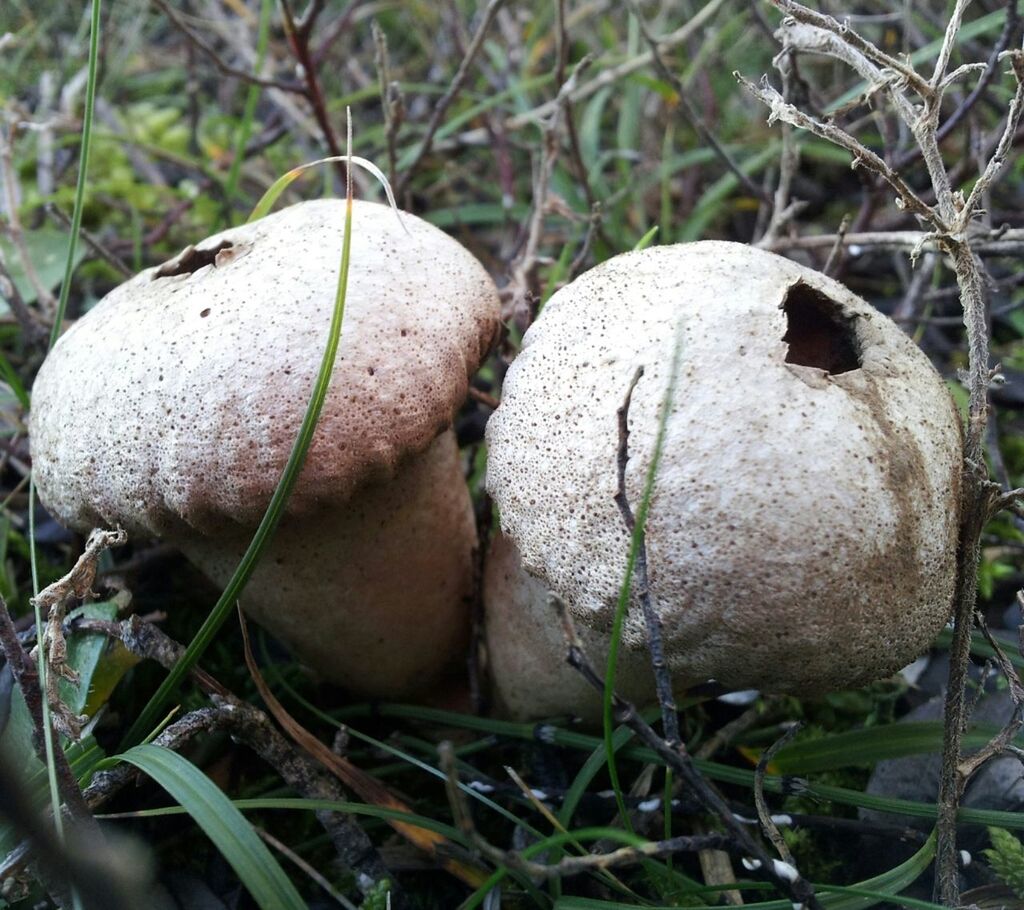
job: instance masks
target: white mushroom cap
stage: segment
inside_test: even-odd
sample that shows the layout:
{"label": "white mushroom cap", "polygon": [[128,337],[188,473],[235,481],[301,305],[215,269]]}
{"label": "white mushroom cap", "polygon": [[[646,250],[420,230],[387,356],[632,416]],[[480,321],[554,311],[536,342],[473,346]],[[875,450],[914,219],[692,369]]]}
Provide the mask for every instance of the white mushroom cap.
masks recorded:
{"label": "white mushroom cap", "polygon": [[[646,249],[606,261],[554,295],[524,339],[524,349],[507,373],[501,405],[488,424],[488,488],[500,509],[503,531],[515,541],[526,568],[566,600],[578,622],[607,633],[625,570],[629,539],[616,506],[617,413],[637,366],[646,368],[631,404],[627,495],[638,505],[651,459],[677,332],[681,340],[681,366],[647,527],[651,597],[662,618],[668,661],[682,682],[716,678],[731,686],[806,693],[856,685],[896,670],[926,648],[948,617],[953,594],[960,487],[961,423],[948,391],[927,358],[893,323],[835,281],[777,256],[738,244],[704,242]],[[644,647],[643,618],[634,596],[623,634],[629,648]]]}
{"label": "white mushroom cap", "polygon": [[[58,519],[82,531],[99,524],[122,526],[131,532],[161,534],[187,526],[207,533],[228,524],[253,525],[261,518],[291,450],[318,371],[333,308],[341,250],[345,203],[339,199],[297,204],[255,222],[214,235],[159,268],[146,270],[110,293],[61,338],[39,372],[34,388],[30,427],[35,478],[43,500]],[[391,475],[406,454],[423,451],[449,423],[498,328],[498,293],[481,264],[455,240],[415,216],[403,214],[408,236],[389,207],[367,202],[355,202],[351,264],[342,339],[331,387],[302,473],[288,508],[301,513],[319,504],[344,502],[363,483]]]}

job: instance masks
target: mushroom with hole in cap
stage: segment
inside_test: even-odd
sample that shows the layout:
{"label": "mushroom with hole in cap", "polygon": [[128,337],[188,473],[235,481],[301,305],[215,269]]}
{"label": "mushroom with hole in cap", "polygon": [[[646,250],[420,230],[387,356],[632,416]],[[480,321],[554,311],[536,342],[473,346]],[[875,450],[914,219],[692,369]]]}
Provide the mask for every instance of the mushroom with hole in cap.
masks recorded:
{"label": "mushroom with hole in cap", "polygon": [[[331,385],[304,465],[279,528],[242,597],[244,607],[323,676],[362,693],[392,697],[417,694],[459,660],[467,638],[476,530],[450,422],[498,328],[498,293],[481,264],[457,242],[420,219],[404,214],[408,235],[386,206],[356,201],[343,335]],[[99,524],[122,526],[131,533],[164,536],[221,585],[234,570],[269,502],[298,432],[318,371],[335,299],[345,205],[340,199],[302,203],[207,239],[159,268],[147,270],[113,291],[62,337],[40,370],[34,389],[30,429],[35,477],[44,503],[61,521],[81,531]]]}
{"label": "mushroom with hole in cap", "polygon": [[[959,415],[943,382],[924,354],[887,318],[832,279],[773,254],[734,243],[704,242],[649,249],[614,257],[557,292],[525,336],[523,349],[506,374],[501,405],[488,423],[488,489],[499,507],[502,529],[519,549],[525,568],[564,600],[578,625],[608,634],[626,565],[629,537],[616,506],[617,411],[638,365],[646,369],[632,396],[626,490],[634,506],[642,496],[677,337],[681,344],[680,368],[646,529],[650,592],[662,623],[666,658],[680,685],[713,678],[731,687],[811,694],[862,684],[898,669],[925,649],[949,617],[954,590],[962,437]],[[622,640],[633,651],[645,648],[644,621],[634,592]]]}

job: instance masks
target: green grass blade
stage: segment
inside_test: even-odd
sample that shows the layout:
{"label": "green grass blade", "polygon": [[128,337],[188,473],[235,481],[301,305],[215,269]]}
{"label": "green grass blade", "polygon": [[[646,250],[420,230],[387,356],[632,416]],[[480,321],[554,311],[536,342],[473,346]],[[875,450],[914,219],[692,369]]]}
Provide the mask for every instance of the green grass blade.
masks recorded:
{"label": "green grass blade", "polygon": [[633,251],[639,251],[648,247],[653,241],[659,231],[659,226],[656,225],[651,228],[641,237],[633,248]]}
{"label": "green grass blade", "polygon": [[667,388],[662,403],[655,443],[640,504],[635,511],[635,524],[631,539],[625,574],[620,590],[610,640],[603,698],[603,724],[605,748],[609,773],[623,823],[629,828],[630,824],[621,790],[616,763],[616,749],[614,739],[614,722],[612,702],[619,647],[625,615],[629,605],[634,569],[646,523],[661,455],[667,431],[668,420],[672,407],[681,359],[682,335],[678,332],[674,343]]}
{"label": "green grass blade", "polygon": [[[938,910],[939,905],[916,899],[899,897],[899,893],[908,887],[926,870],[934,855],[935,840],[934,833],[919,850],[905,862],[882,874],[849,887],[815,884],[818,900],[828,910],[863,910],[881,903],[888,903],[926,910]],[[622,904],[601,900],[578,897],[565,897],[556,902],[554,910],[616,910]],[[792,910],[793,904],[787,900],[768,901],[744,904],[750,910]],[[720,910],[720,905],[706,905],[694,906],[687,904],[688,910]],[[670,910],[666,907],[648,907],[648,910]]]}
{"label": "green grass blade", "polygon": [[373,162],[359,156],[343,155],[327,157],[295,167],[277,179],[263,195],[253,210],[248,220],[252,222],[267,215],[283,192],[299,177],[310,169],[326,164],[343,161],[362,167],[374,176],[382,184],[389,204],[404,227],[391,187],[382,171]]}
{"label": "green grass blade", "polygon": [[273,856],[246,819],[225,794],[197,767],[177,753],[165,748],[151,744],[136,746],[118,757],[147,774],[176,800],[211,840],[232,868],[258,905],[265,910],[306,910],[306,904]]}
{"label": "green grass blade", "polygon": [[[66,263],[56,311],[47,347],[51,349],[59,337],[70,294],[71,280],[75,266],[77,241],[80,232],[92,136],[92,127],[97,83],[102,0],[91,0],[88,62],[80,157]],[[42,698],[42,716],[46,761],[52,814],[58,839],[63,841],[64,833],[55,766],[55,750],[61,746],[54,738],[48,699]],[[39,584],[35,537],[35,480],[30,476],[28,505],[29,519],[29,546],[32,581],[34,596],[39,594]],[[43,692],[47,690],[47,667],[45,647],[38,647],[39,684]],[[43,621],[39,606],[33,600],[38,641],[43,641]],[[81,904],[78,894],[73,889],[71,897],[76,908]],[[22,404],[27,404],[27,394]]]}
{"label": "green grass blade", "polygon": [[[248,89],[242,119],[238,127],[234,154],[225,185],[225,197],[230,203],[236,193],[246,146],[250,137],[256,108],[262,88],[253,82]],[[256,52],[256,60],[254,72],[258,75],[262,72],[268,46],[271,14],[273,7],[273,0],[261,0]]]}
{"label": "green grass blade", "polygon": [[283,514],[285,504],[298,478],[314,433],[330,383],[340,341],[350,262],[352,226],[352,206],[350,200],[346,213],[339,275],[332,318],[320,368],[304,418],[287,463],[262,520],[238,567],[211,612],[182,656],[132,725],[124,740],[126,746],[139,742],[158,719],[159,713],[190,669],[195,665],[229,615],[270,540]]}
{"label": "green grass blade", "polygon": [[79,165],[69,241],[68,255],[57,308],[49,340],[49,347],[53,346],[59,337],[69,298],[72,274],[75,263],[75,254],[81,226],[92,134],[92,127],[98,71],[101,8],[102,0],[92,0],[90,24],[90,36],[87,78]]}
{"label": "green grass blade", "polygon": [[[254,810],[271,810],[328,811],[360,816],[385,821],[400,821],[437,833],[471,850],[472,844],[465,834],[455,827],[432,818],[385,807],[355,802],[324,799],[311,799],[296,797],[257,797],[230,801],[233,807],[239,811]],[[98,814],[98,819],[145,818],[179,815],[189,811],[181,805],[176,805],[124,813]],[[130,750],[152,747],[148,745]]]}
{"label": "green grass blade", "polygon": [[[534,741],[538,736],[537,724],[505,721],[414,705],[391,703],[353,705],[337,715],[349,718],[358,716],[393,717],[484,732],[524,741]],[[848,806],[935,820],[936,806],[930,803],[876,796],[853,789],[817,783],[812,780],[803,780],[801,785],[809,797]],[[1001,827],[1013,830],[1024,830],[1024,813],[960,807],[958,819],[961,823]],[[545,723],[542,731],[543,741],[556,746],[588,751],[603,749],[603,738]],[[754,770],[696,758],[693,764],[707,777],[718,782],[753,788]],[[664,762],[652,749],[629,742],[619,750],[619,756],[630,760],[664,766]],[[784,780],[780,775],[768,774],[764,781],[766,793],[782,793]]]}
{"label": "green grass blade", "polygon": [[[569,827],[581,800],[592,780],[599,773],[606,763],[606,753],[602,747],[594,750],[584,763],[566,792],[562,805],[557,815],[560,822],[564,827]],[[634,736],[633,732],[624,725],[615,730],[612,740],[613,747],[616,752],[627,744]]]}
{"label": "green grass blade", "polygon": [[30,398],[20,378],[5,355],[0,354],[0,375],[7,382],[20,405],[27,412],[30,407]]}
{"label": "green grass blade", "polygon": [[[781,749],[772,761],[772,770],[784,774],[806,774],[860,765],[872,765],[879,761],[921,754],[941,752],[943,740],[943,724],[939,721],[912,721],[883,725],[845,732],[814,740],[794,743]],[[964,737],[964,747],[969,750],[981,748],[998,733],[998,727],[991,725],[980,725]],[[1024,736],[1018,736],[1017,745],[1024,745]]]}

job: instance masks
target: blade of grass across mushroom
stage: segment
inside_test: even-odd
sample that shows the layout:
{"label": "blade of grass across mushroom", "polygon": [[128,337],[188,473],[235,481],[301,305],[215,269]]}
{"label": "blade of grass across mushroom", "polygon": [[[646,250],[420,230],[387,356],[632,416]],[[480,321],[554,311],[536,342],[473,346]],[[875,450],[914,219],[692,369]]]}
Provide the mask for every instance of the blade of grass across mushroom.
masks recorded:
{"label": "blade of grass across mushroom", "polygon": [[[130,746],[142,740],[158,719],[159,713],[189,671],[203,654],[229,615],[270,540],[284,512],[284,508],[301,470],[327,394],[340,341],[350,262],[352,229],[352,186],[349,180],[340,267],[334,307],[321,365],[305,414],[290,455],[264,516],[237,568],[215,605],[181,658],[146,705],[125,736],[122,747]],[[401,222],[391,189],[381,171],[368,160],[350,154],[316,161],[291,170],[272,185],[257,205],[250,220],[264,216],[284,190],[301,174],[313,167],[341,159],[366,168],[382,182],[390,204]]]}
{"label": "blade of grass across mushroom", "polygon": [[[605,750],[609,774],[623,824],[631,831],[631,824],[622,793],[617,767],[613,702],[616,668],[624,618],[629,605],[633,577],[639,555],[644,544],[645,527],[667,429],[668,420],[672,407],[681,359],[682,345],[681,327],[677,327],[667,386],[662,402],[654,448],[648,469],[640,504],[635,513],[625,574],[619,593],[610,639],[603,697],[603,723]],[[619,459],[628,458],[628,403],[643,372],[641,367],[633,379],[623,407]],[[620,493],[625,500],[625,461],[620,462]],[[655,634],[648,628],[648,644]]]}

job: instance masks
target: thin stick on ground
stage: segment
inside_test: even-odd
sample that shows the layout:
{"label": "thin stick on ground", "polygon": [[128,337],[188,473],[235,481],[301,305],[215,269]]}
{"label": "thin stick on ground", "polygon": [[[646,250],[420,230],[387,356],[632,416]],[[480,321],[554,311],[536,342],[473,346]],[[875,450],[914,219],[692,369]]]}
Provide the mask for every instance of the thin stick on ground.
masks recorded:
{"label": "thin stick on ground", "polygon": [[661,631],[661,621],[651,599],[648,577],[646,537],[644,528],[637,528],[636,518],[629,502],[626,487],[626,471],[629,458],[629,411],[634,391],[644,372],[643,367],[638,367],[629,385],[623,404],[617,409],[618,431],[617,474],[617,489],[615,500],[630,535],[637,535],[637,549],[634,570],[636,584],[635,589],[643,610],[648,644],[666,741],[674,748],[683,749],[679,731],[677,707],[674,698],[670,674],[665,657]]}
{"label": "thin stick on ground", "polygon": [[762,830],[771,842],[784,862],[795,866],[795,860],[777,825],[773,820],[764,794],[764,781],[768,766],[780,749],[792,740],[800,729],[800,724],[794,724],[766,750],[760,755],[755,772],[754,791],[756,809]]}
{"label": "thin stick on ground", "polygon": [[[805,905],[810,910],[822,910],[812,885],[787,863],[783,868],[749,832],[734,814],[724,799],[703,777],[684,748],[671,746],[646,722],[633,704],[615,693],[612,699],[617,722],[628,725],[643,744],[653,749],[680,778],[704,809],[720,821],[733,842],[730,848],[749,860],[753,871],[770,881],[795,904]],[[604,692],[605,682],[590,660],[564,602],[555,595],[550,595],[561,621],[568,648],[568,662],[599,692]]]}

